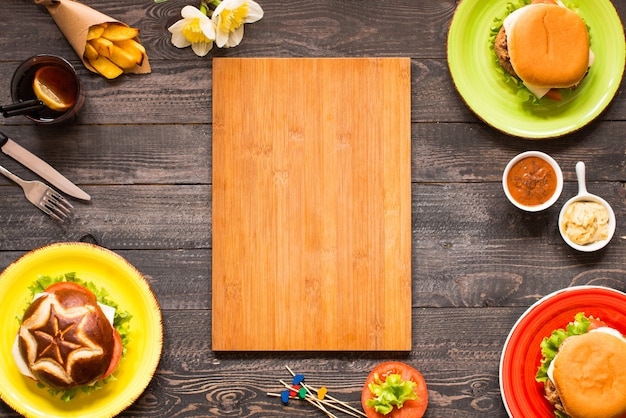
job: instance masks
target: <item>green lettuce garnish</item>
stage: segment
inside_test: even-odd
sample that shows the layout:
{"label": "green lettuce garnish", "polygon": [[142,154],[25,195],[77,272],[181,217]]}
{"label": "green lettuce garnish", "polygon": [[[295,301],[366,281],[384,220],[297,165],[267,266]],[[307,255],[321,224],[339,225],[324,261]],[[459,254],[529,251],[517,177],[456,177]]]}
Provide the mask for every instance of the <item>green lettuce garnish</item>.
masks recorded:
{"label": "green lettuce garnish", "polygon": [[[62,282],[73,282],[81,285],[86,288],[94,294],[99,302],[105,305],[115,308],[115,312],[113,325],[120,335],[122,342],[123,349],[122,354],[122,360],[125,356],[128,344],[130,340],[129,334],[130,330],[130,322],[132,315],[127,311],[122,310],[117,303],[110,299],[108,291],[104,288],[100,288],[91,282],[88,282],[78,278],[74,272],[70,272],[54,277],[45,275],[41,275],[27,288],[30,292],[30,296],[25,304],[24,311],[18,319],[21,324],[23,314],[31,303],[33,298],[36,294],[45,292],[46,288],[55,283]],[[54,397],[58,396],[65,402],[71,401],[74,397],[80,393],[91,393],[116,380],[113,374],[93,385],[87,385],[81,386],[68,390],[58,390],[50,388],[42,383],[38,382],[37,386],[43,389],[47,389],[48,393]]]}
{"label": "green lettuce garnish", "polygon": [[493,45],[496,37],[500,30],[506,17],[516,10],[522,7],[531,3],[531,0],[515,0],[507,3],[506,7],[503,9],[502,13],[494,18],[492,25],[490,28],[490,48],[493,49]]}
{"label": "green lettuce garnish", "polygon": [[374,381],[368,385],[369,390],[377,397],[369,399],[366,403],[367,406],[372,407],[379,413],[384,415],[388,414],[392,411],[394,406],[400,409],[406,401],[419,399],[413,389],[418,385],[414,382],[409,380],[403,380],[400,374],[391,374],[386,377],[385,381],[381,380],[378,374],[375,374]]}
{"label": "green lettuce garnish", "polygon": [[[551,363],[554,359],[562,342],[569,336],[579,335],[587,333],[590,325],[590,320],[583,312],[579,312],[574,316],[574,321],[569,323],[565,329],[558,329],[552,332],[551,337],[545,337],[540,345],[543,358],[536,374],[535,378],[537,382],[545,383],[548,379],[548,369]],[[570,416],[556,409],[554,411],[556,418],[570,418]]]}
{"label": "green lettuce garnish", "polygon": [[590,319],[586,317],[583,312],[580,312],[575,315],[574,321],[569,323],[566,327],[566,329],[558,329],[552,332],[551,337],[545,337],[540,345],[543,358],[536,374],[535,378],[537,382],[543,383],[547,381],[548,377],[547,371],[558,350],[559,347],[565,338],[575,335],[579,335],[587,333],[590,323]]}
{"label": "green lettuce garnish", "polygon": [[555,416],[555,418],[571,418],[570,416],[556,409],[554,410]]}
{"label": "green lettuce garnish", "polygon": [[498,62],[497,55],[496,56],[494,45],[496,37],[500,30],[506,17],[516,10],[531,3],[531,0],[515,0],[507,3],[501,14],[495,17],[490,28],[489,39],[489,47],[492,52],[492,56],[495,63],[494,67],[496,71],[504,80],[506,84],[512,85],[516,92],[516,95],[522,103],[529,104],[535,104],[539,103],[539,99],[526,88],[521,80],[513,76],[502,68]]}

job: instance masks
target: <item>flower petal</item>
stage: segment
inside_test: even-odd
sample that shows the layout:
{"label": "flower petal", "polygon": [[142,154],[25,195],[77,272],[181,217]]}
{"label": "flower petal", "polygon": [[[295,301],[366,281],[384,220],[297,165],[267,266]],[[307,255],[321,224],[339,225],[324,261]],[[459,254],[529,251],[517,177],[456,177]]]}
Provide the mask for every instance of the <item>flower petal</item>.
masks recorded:
{"label": "flower petal", "polygon": [[197,42],[199,43],[194,43],[191,45],[193,50],[195,54],[201,57],[207,55],[210,50],[211,50],[213,46],[213,42]]}
{"label": "flower petal", "polygon": [[242,25],[234,31],[230,33],[230,35],[227,43],[227,47],[233,47],[239,45],[243,37],[244,33],[244,26]]}
{"label": "flower petal", "polygon": [[247,0],[223,0],[216,8],[214,12],[214,14],[219,14],[222,10],[226,9],[229,10],[233,10],[242,6],[246,1]]}
{"label": "flower petal", "polygon": [[182,32],[183,27],[185,26],[187,22],[186,21],[185,19],[181,19],[173,24],[168,28],[168,31],[172,33],[177,32]]}
{"label": "flower petal", "polygon": [[229,0],[225,0],[220,3],[219,3],[213,12],[213,17],[220,14],[222,10],[224,10],[227,4],[227,1]]}
{"label": "flower petal", "polygon": [[204,19],[200,21],[200,28],[206,37],[212,40],[214,40],[216,36],[215,25],[215,23],[211,20],[207,18],[205,21]]}
{"label": "flower petal", "polygon": [[254,1],[250,0],[248,2],[249,11],[248,9],[248,15],[245,20],[245,23],[251,23],[255,22],[259,20],[263,17],[264,13],[264,12],[260,5]]}
{"label": "flower petal", "polygon": [[183,32],[173,32],[172,35],[171,41],[173,45],[179,48],[183,48],[187,47],[192,44],[190,43],[182,33]]}
{"label": "flower petal", "polygon": [[207,18],[207,16],[200,11],[200,10],[193,6],[187,5],[181,10],[181,13],[182,17],[187,18]]}
{"label": "flower petal", "polygon": [[215,42],[218,47],[221,48],[228,42],[229,34],[228,32],[220,31],[218,31],[220,30],[216,31]]}

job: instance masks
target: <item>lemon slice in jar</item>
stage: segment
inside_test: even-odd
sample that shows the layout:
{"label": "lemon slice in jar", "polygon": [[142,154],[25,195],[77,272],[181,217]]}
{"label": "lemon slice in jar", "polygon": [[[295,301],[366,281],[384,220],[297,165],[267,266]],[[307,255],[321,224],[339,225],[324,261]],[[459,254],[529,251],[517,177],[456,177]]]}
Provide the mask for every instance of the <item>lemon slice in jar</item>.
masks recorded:
{"label": "lemon slice in jar", "polygon": [[59,112],[63,112],[69,109],[74,105],[77,95],[77,90],[76,83],[72,74],[59,67],[51,66],[43,66],[36,71],[33,81],[33,90],[37,98],[49,108]]}

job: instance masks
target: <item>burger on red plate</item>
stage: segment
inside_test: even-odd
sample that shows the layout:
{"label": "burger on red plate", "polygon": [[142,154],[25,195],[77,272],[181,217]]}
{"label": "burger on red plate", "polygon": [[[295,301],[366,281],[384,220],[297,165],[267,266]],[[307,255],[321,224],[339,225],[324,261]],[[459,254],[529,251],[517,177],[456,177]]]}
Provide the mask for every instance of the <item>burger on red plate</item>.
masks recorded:
{"label": "burger on red plate", "polygon": [[542,360],[536,376],[537,381],[543,383],[548,401],[554,405],[556,416],[560,418],[626,418],[626,340],[619,331],[606,325],[603,321],[592,317],[587,317],[581,312],[576,315],[573,322],[569,323],[566,328],[553,331],[550,337],[545,337],[541,344]]}
{"label": "burger on red plate", "polygon": [[409,365],[399,362],[384,362],[375,367],[367,377],[362,393],[362,407],[368,418],[421,418],[424,414],[428,404],[428,393],[425,381],[421,373]]}
{"label": "burger on red plate", "polygon": [[560,89],[574,89],[580,84],[594,60],[594,56],[590,49],[590,41],[587,26],[579,15],[556,0],[532,0],[531,4],[518,8],[506,17],[495,39],[494,48],[499,63],[508,73],[517,78],[539,99],[546,96],[555,100],[562,100]]}
{"label": "burger on red plate", "polygon": [[37,294],[24,313],[13,349],[13,356],[21,373],[45,385],[55,391],[68,391],[81,387],[90,387],[110,376],[117,367],[123,352],[123,345],[121,335],[114,326],[115,308],[99,303],[93,292],[78,283],[61,281],[48,286],[43,293]]}

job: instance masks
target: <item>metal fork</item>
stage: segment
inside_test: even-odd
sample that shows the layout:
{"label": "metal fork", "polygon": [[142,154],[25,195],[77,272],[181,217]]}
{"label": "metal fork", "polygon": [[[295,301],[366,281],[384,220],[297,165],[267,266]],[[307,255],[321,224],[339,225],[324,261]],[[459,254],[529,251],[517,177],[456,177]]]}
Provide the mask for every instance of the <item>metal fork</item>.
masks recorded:
{"label": "metal fork", "polygon": [[29,181],[23,180],[0,165],[0,172],[5,176],[21,186],[27,199],[33,204],[45,213],[57,220],[63,222],[72,214],[73,206],[66,199],[53,189],[47,185],[39,181]]}

